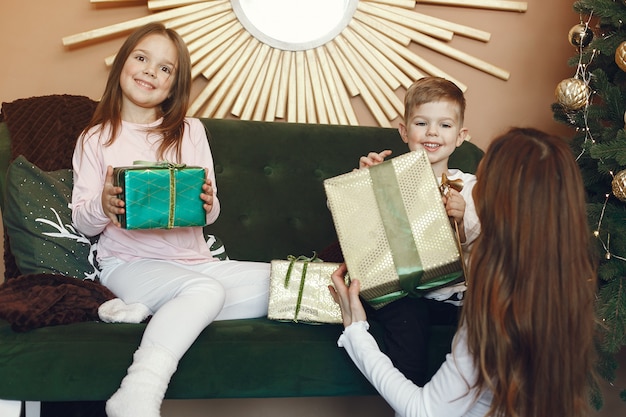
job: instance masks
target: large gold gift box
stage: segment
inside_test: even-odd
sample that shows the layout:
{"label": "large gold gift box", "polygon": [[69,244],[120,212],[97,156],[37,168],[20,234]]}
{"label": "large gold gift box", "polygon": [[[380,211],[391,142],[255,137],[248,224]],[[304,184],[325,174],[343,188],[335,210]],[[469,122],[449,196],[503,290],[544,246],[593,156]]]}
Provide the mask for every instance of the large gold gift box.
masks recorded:
{"label": "large gold gift box", "polygon": [[289,260],[271,260],[270,290],[268,318],[273,320],[315,323],[342,323],[341,310],[331,297],[328,286],[332,284],[331,275],[340,264],[317,261],[301,260],[303,258],[293,258]]}
{"label": "large gold gift box", "polygon": [[361,294],[375,309],[406,295],[419,296],[426,291],[461,281],[463,277],[462,260],[450,221],[445,211],[436,179],[424,150],[420,150],[401,155],[369,168],[358,170],[325,180],[324,185],[339,241],[351,278],[361,280]]}

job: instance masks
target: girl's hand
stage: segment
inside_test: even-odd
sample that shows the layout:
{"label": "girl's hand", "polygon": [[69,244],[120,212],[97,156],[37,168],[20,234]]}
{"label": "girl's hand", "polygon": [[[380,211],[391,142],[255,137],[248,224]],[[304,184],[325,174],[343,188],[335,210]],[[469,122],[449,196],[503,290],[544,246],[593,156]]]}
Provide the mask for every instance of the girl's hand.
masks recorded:
{"label": "girl's hand", "polygon": [[462,243],[466,241],[465,231],[463,222],[466,205],[465,201],[463,197],[459,192],[452,188],[449,188],[447,195],[443,195],[443,201],[448,217],[452,218],[458,225],[459,238]]}
{"label": "girl's hand", "polygon": [[392,154],[392,150],[385,150],[379,153],[374,152],[370,152],[367,156],[362,156],[359,161],[359,168],[370,167],[379,164],[383,162],[385,158]]}
{"label": "girl's hand", "polygon": [[108,217],[115,226],[120,227],[121,225],[116,215],[125,213],[124,206],[125,204],[123,200],[119,199],[118,195],[123,192],[121,187],[115,187],[113,184],[113,166],[108,166],[102,193],[101,198],[102,207],[105,215]]}
{"label": "girl's hand", "polygon": [[355,322],[368,320],[359,296],[360,288],[360,282],[357,280],[352,280],[349,287],[345,284],[345,276],[348,270],[344,262],[338,268],[332,275],[331,278],[334,285],[329,285],[329,290],[334,300],[340,307],[342,315],[344,327],[347,327]]}
{"label": "girl's hand", "polygon": [[203,206],[204,210],[208,213],[212,210],[213,206],[213,193],[214,193],[212,184],[210,179],[206,178],[205,183],[202,187],[202,193],[200,196],[204,203]]}

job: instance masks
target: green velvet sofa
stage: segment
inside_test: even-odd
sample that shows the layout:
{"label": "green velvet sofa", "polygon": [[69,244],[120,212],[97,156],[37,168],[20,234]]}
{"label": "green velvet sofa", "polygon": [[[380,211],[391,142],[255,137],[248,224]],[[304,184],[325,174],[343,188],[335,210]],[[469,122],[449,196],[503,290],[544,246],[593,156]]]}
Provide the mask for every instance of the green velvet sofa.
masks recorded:
{"label": "green velvet sofa", "polygon": [[[310,255],[330,247],[337,239],[323,188],[323,179],[353,170],[362,154],[389,148],[397,155],[407,150],[396,129],[207,119],[203,119],[214,156],[222,214],[209,231],[222,239],[230,259],[262,261],[286,259],[288,255]],[[166,394],[168,399],[188,399],[270,397],[345,396],[376,395],[375,391],[335,342],[343,329],[340,325],[314,325],[278,322],[261,318],[216,322],[206,328],[182,360]],[[145,328],[145,324],[113,324],[91,321],[44,327],[17,333],[7,321],[0,321],[0,403],[15,404],[9,401],[33,402],[98,401],[107,399],[116,389],[128,366]],[[75,96],[45,96],[3,103],[4,121],[0,123],[0,192],[3,199],[6,191],[5,173],[11,161],[26,149],[28,158],[46,170],[71,168],[71,143],[51,145],[49,139],[28,133],[36,123],[58,131],[79,130],[93,108],[90,100],[82,98],[80,111]],[[449,350],[454,328],[433,326],[430,349],[432,371],[436,370]],[[479,148],[467,141],[451,157],[451,166],[473,173],[482,155]],[[5,241],[6,280],[21,274],[11,264],[11,235]],[[12,106],[13,120],[8,120],[10,104],[30,104],[41,103],[35,110],[26,107],[21,113]],[[11,141],[17,128],[23,138],[20,147]],[[373,333],[381,340],[380,328],[373,322]],[[74,120],[82,111],[83,121]],[[55,159],[52,165],[44,162]]]}

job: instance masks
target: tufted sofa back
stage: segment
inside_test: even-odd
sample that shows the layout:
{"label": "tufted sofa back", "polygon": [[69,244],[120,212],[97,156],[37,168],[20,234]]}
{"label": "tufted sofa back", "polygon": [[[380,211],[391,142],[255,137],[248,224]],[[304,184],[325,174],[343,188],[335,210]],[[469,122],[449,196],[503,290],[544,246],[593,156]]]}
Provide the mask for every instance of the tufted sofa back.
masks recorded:
{"label": "tufted sofa back", "polygon": [[[214,156],[218,194],[222,207],[222,213],[211,229],[212,233],[221,237],[231,258],[264,261],[284,259],[289,255],[311,255],[313,251],[319,252],[337,240],[331,215],[327,207],[323,183],[324,179],[351,171],[358,166],[359,157],[373,151],[391,149],[396,156],[409,150],[402,141],[397,130],[388,128],[300,124],[213,119],[202,119],[210,135],[209,141]],[[454,154],[450,166],[474,173],[483,152],[472,143],[466,142]]]}

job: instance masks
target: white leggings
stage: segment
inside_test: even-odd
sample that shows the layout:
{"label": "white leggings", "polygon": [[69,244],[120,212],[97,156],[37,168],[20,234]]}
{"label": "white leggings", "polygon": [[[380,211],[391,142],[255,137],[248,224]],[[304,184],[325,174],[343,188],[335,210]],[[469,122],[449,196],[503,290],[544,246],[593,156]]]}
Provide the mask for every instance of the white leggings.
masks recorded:
{"label": "white leggings", "polygon": [[265,263],[228,260],[189,265],[159,260],[140,260],[127,262],[114,258],[106,258],[99,263],[102,268],[100,278],[102,283],[127,304],[138,303],[146,305],[153,314],[146,328],[140,346],[158,345],[168,350],[179,360],[206,326],[215,320],[225,320],[260,317],[267,315],[269,287],[270,263]]}

